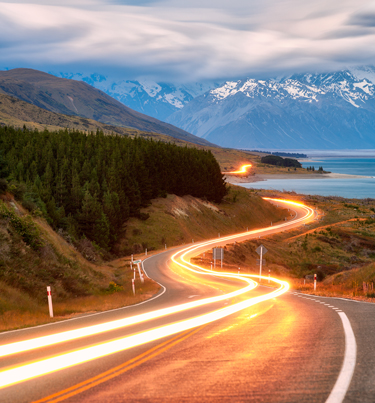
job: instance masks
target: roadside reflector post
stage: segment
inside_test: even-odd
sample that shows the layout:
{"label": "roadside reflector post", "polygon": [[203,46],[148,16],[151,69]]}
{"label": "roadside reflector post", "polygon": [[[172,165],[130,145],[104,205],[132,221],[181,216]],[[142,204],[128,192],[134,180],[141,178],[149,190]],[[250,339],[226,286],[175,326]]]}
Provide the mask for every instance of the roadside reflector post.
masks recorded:
{"label": "roadside reflector post", "polygon": [[240,266],[238,269],[238,274],[240,274]]}
{"label": "roadside reflector post", "polygon": [[167,249],[167,245],[165,243],[165,249]]}
{"label": "roadside reflector post", "polygon": [[272,223],[271,221],[271,225],[272,227]]}
{"label": "roadside reflector post", "polygon": [[304,286],[306,283],[306,279],[304,277]]}
{"label": "roadside reflector post", "polygon": [[147,257],[147,247],[145,250],[145,254]]}
{"label": "roadside reflector post", "polygon": [[220,238],[220,233],[218,233],[218,238]]}
{"label": "roadside reflector post", "polygon": [[269,279],[268,277],[268,283],[270,283],[270,274],[271,270],[269,268],[269,277],[268,275]]}
{"label": "roadside reflector post", "polygon": [[53,307],[52,302],[51,287],[49,286],[47,286],[47,294],[48,298],[49,314],[52,319],[53,317]]}
{"label": "roadside reflector post", "polygon": [[137,262],[137,266],[139,275],[140,278],[142,283],[144,283],[144,280],[143,275],[141,271],[140,264],[142,262],[138,261],[140,262]]}
{"label": "roadside reflector post", "polygon": [[[265,245],[260,245],[256,250],[256,251],[260,256],[259,263],[260,267],[259,278],[259,282],[261,282],[262,268],[263,263],[265,263],[265,261],[263,261],[263,255],[267,253],[269,251],[263,246]],[[258,265],[258,261],[257,259],[257,263]]]}
{"label": "roadside reflector post", "polygon": [[316,291],[317,276],[318,275],[314,274],[314,291]]}
{"label": "roadside reflector post", "polygon": [[248,231],[248,226],[247,228],[247,233]]}
{"label": "roadside reflector post", "polygon": [[133,278],[132,280],[132,287],[133,295],[135,295],[135,282]]}

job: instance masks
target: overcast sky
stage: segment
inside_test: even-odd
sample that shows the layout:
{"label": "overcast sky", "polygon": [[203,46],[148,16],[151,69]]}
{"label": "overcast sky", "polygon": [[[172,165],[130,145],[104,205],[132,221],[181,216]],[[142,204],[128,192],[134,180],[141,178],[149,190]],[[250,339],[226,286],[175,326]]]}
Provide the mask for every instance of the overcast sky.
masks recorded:
{"label": "overcast sky", "polygon": [[0,4],[0,67],[30,67],[46,71],[79,72],[97,72],[119,76],[128,79],[146,75],[156,80],[181,81],[192,81],[208,79],[226,79],[238,77],[276,75],[303,71],[332,70],[352,65],[375,64],[375,2],[360,0],[173,0],[166,1],[146,0],[68,0],[62,1],[48,0],[10,1]]}

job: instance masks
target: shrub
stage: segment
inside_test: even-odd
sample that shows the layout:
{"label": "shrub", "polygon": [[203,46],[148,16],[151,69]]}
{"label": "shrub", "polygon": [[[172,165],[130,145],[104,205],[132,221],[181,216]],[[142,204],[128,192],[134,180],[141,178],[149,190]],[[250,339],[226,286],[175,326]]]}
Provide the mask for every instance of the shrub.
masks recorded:
{"label": "shrub", "polygon": [[24,217],[20,217],[16,215],[13,211],[9,210],[3,202],[0,206],[0,216],[9,220],[10,224],[15,231],[20,235],[25,243],[35,250],[39,250],[44,244],[40,236],[39,230],[29,216]]}

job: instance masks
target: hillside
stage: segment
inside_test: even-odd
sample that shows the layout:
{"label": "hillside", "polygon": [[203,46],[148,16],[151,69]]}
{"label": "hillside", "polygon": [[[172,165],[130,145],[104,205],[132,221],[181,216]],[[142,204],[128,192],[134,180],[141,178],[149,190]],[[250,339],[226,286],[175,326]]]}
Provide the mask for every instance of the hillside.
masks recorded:
{"label": "hillside", "polygon": [[228,81],[223,85],[194,99],[179,111],[167,118],[168,122],[223,147],[279,149],[314,149],[375,148],[375,140],[373,134],[375,130],[375,67],[347,70],[321,74],[297,74],[289,77],[260,79],[246,78],[236,81]]}
{"label": "hillside", "polygon": [[[137,293],[134,298],[131,291],[132,273],[129,269],[129,256],[109,262],[104,263],[99,251],[91,244],[85,240],[75,241],[63,230],[53,231],[44,218],[29,213],[11,194],[7,193],[0,198],[0,331],[49,322],[48,309],[46,302],[46,285],[52,286],[55,316],[55,320],[60,320],[81,312],[105,310],[136,303],[149,297],[158,290],[158,286],[148,280],[143,287],[137,279]],[[144,247],[150,250],[163,250],[165,246],[169,247],[191,242],[192,236],[197,241],[216,236],[243,231],[245,225],[251,228],[257,228],[272,220],[275,222],[283,216],[283,212],[245,189],[231,189],[222,204],[211,203],[189,196],[180,197],[172,195],[152,200],[152,204],[142,210],[142,214],[149,214],[149,218],[145,220],[133,217],[128,222],[124,233],[116,245],[123,252],[136,252],[141,259],[144,255]]]}
{"label": "hillside", "polygon": [[153,198],[164,196],[168,193],[181,196],[188,195],[204,198],[211,201],[220,202],[226,193],[226,186],[218,164],[211,152],[194,148],[180,147],[170,143],[156,142],[140,138],[133,139],[123,136],[106,136],[101,132],[86,134],[72,131],[42,132],[4,127],[0,127],[0,140],[3,163],[1,177],[8,179],[14,189],[23,194],[24,205],[31,211],[45,217],[55,229],[63,228],[73,237],[77,239],[87,238],[109,252],[122,231],[122,227],[129,217],[141,216],[140,209],[148,205]]}
{"label": "hillside", "polygon": [[[77,116],[98,121],[108,125],[134,128],[142,131],[159,133],[187,141],[204,145],[210,145],[207,141],[198,138],[185,131],[151,117],[144,115],[129,108],[101,91],[96,89],[84,82],[55,77],[49,74],[35,70],[22,68],[5,71],[0,71],[0,93],[12,96],[49,111],[66,115]],[[17,115],[12,115],[17,118]]]}
{"label": "hillside", "polygon": [[[259,269],[256,265],[256,261],[259,257],[256,252],[256,248],[262,243],[267,249],[265,271],[271,270],[272,275],[285,278],[295,289],[312,294],[371,300],[373,303],[375,296],[373,286],[375,282],[375,201],[371,199],[347,199],[340,197],[332,197],[299,195],[294,192],[280,192],[272,190],[259,190],[255,192],[260,196],[283,198],[291,200],[301,201],[318,211],[319,219],[308,225],[267,237],[261,240],[253,240],[226,246],[225,258],[223,271],[237,270],[240,265],[242,272],[257,274]],[[206,256],[201,256],[203,265],[210,266],[211,255],[206,253]],[[314,272],[318,277],[317,291],[314,293],[312,280]]]}

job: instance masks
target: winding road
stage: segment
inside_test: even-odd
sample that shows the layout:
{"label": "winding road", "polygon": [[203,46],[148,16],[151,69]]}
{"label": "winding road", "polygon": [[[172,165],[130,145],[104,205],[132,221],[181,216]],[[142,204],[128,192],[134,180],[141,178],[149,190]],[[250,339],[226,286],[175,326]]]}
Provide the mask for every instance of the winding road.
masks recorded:
{"label": "winding road", "polygon": [[375,397],[375,332],[375,305],[346,300],[311,296],[288,290],[288,284],[274,278],[269,286],[267,277],[263,278],[260,286],[258,276],[211,272],[189,262],[190,258],[213,247],[265,236],[301,225],[314,219],[315,212],[306,206],[288,201],[269,200],[281,207],[295,210],[294,220],[265,228],[194,244],[166,251],[143,260],[145,273],[162,285],[161,291],[152,299],[136,305],[27,329],[0,333],[0,402],[7,402],[167,402],[230,402],[375,402]]}

